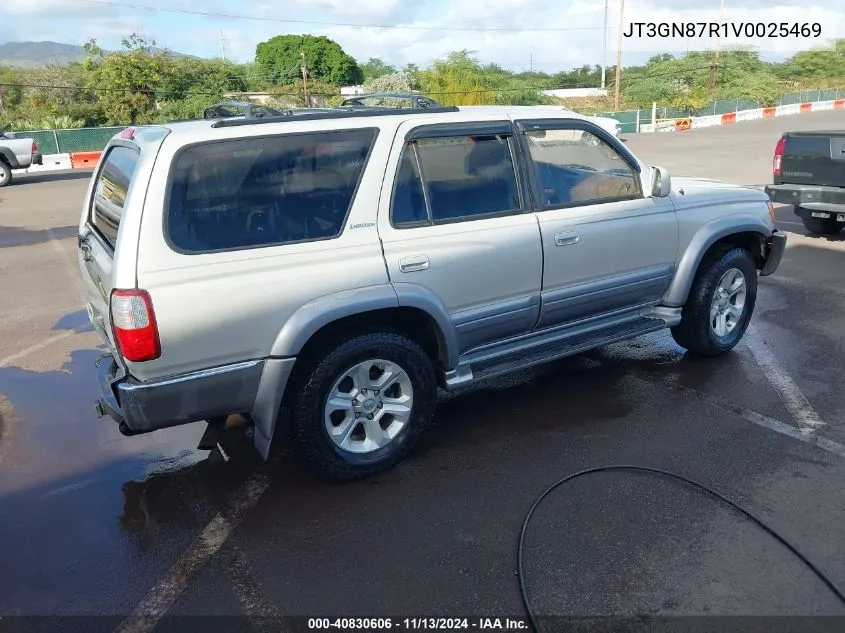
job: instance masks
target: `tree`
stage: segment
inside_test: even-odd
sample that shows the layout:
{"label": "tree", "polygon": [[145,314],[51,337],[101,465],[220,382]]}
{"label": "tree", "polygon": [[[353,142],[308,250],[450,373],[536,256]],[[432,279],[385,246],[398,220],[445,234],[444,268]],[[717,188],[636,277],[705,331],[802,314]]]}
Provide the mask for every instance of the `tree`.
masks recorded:
{"label": "tree", "polygon": [[[109,124],[134,124],[147,122],[155,109],[158,96],[165,97],[166,86],[171,85],[176,72],[176,64],[166,52],[152,52],[156,42],[148,41],[133,34],[123,41],[124,51],[105,54],[98,60],[90,58],[85,61],[89,72],[88,86],[96,92]],[[89,53],[99,50],[95,42],[90,42]]]}
{"label": "tree", "polygon": [[450,53],[446,57],[436,60],[428,70],[422,71],[417,75],[423,91],[436,100],[446,105],[481,105],[493,103],[495,96],[487,82],[481,66],[474,56],[475,51],[463,50]]}
{"label": "tree", "polygon": [[256,48],[256,62],[267,71],[271,73],[275,83],[288,83],[300,74],[301,53],[304,53],[308,77],[315,80],[337,85],[357,85],[363,82],[363,73],[354,58],[345,53],[338,43],[324,36],[306,35],[276,36],[267,41],[259,43]]}
{"label": "tree", "polygon": [[[364,91],[371,94],[376,93],[411,93],[413,90],[411,77],[404,73],[391,73],[365,82],[364,87]],[[407,100],[400,100],[388,98],[374,100],[373,105],[395,107],[408,106]]]}
{"label": "tree", "polygon": [[366,82],[388,75],[396,73],[396,68],[393,66],[385,63],[379,58],[371,58],[361,66],[365,83]]}
{"label": "tree", "polygon": [[845,40],[839,39],[834,42],[833,48],[818,49],[798,52],[781,66],[779,74],[783,77],[818,78],[845,77]]}
{"label": "tree", "polygon": [[14,84],[21,83],[18,72],[13,68],[0,67],[0,84],[12,84],[8,86],[0,86],[0,112],[8,109],[17,107],[21,103],[22,97],[22,91],[20,87]]}

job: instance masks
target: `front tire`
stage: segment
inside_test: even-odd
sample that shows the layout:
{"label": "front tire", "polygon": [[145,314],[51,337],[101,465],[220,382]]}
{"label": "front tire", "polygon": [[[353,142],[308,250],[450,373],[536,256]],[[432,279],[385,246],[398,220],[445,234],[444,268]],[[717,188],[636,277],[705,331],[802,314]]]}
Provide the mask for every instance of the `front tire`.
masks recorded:
{"label": "front tire", "polygon": [[421,347],[408,337],[397,332],[379,330],[361,333],[329,350],[314,362],[306,373],[292,415],[293,440],[301,455],[318,471],[334,479],[346,481],[367,477],[394,467],[409,454],[433,419],[437,395],[436,379],[433,364]]}
{"label": "front tire", "polygon": [[836,235],[845,225],[845,223],[839,222],[832,218],[818,218],[805,215],[801,215],[802,223],[809,232],[819,235]]}
{"label": "front tire", "polygon": [[12,179],[12,173],[11,168],[7,163],[0,159],[0,187],[4,187],[8,185]]}
{"label": "front tire", "polygon": [[725,353],[737,345],[747,329],[756,303],[757,285],[757,270],[750,253],[744,249],[736,247],[722,247],[709,254],[700,265],[682,313],[681,323],[671,329],[672,336],[678,344],[694,354],[710,357],[714,357]]}

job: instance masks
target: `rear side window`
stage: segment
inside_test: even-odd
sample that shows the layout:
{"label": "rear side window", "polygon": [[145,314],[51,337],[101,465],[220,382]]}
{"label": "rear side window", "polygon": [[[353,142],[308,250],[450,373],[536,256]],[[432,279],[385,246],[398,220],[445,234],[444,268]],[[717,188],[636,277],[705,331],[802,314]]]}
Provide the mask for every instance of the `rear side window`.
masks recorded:
{"label": "rear side window", "polygon": [[140,153],[136,150],[128,147],[116,146],[109,150],[104,161],[95,189],[91,213],[91,223],[113,249],[114,248],[122,215],[127,202],[128,189],[139,159]]}
{"label": "rear side window", "polygon": [[364,129],[306,134],[294,134],[213,142],[189,147],[178,155],[172,171],[165,231],[172,247],[185,254],[275,245],[337,237],[341,232],[376,136],[376,130]]}
{"label": "rear side window", "polygon": [[393,199],[392,222],[395,227],[468,220],[519,211],[520,205],[519,193],[509,138],[501,135],[428,138],[411,141],[406,145],[397,176]]}

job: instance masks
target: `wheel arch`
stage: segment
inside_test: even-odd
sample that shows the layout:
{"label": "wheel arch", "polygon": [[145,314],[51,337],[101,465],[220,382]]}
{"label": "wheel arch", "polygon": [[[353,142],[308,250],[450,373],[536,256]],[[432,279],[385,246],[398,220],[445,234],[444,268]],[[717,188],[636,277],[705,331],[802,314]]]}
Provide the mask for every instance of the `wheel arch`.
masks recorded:
{"label": "wheel arch", "polygon": [[728,216],[708,223],[699,229],[690,242],[680,260],[674,277],[665,295],[662,304],[671,307],[682,307],[686,301],[701,263],[709,253],[715,249],[725,245],[737,246],[748,250],[754,259],[755,265],[759,270],[764,264],[762,245],[772,235],[773,229],[761,218],[754,216],[747,216],[738,220],[736,216]]}
{"label": "wheel arch", "polygon": [[457,361],[457,340],[455,330],[443,304],[433,292],[416,284],[381,284],[328,295],[314,300],[301,307],[286,321],[271,347],[270,356],[278,358],[300,357],[308,354],[323,341],[353,328],[384,326],[404,332],[423,346],[433,360],[449,370]]}
{"label": "wheel arch", "polygon": [[10,168],[15,169],[19,167],[19,162],[15,154],[9,148],[5,147],[0,147],[0,161],[6,163]]}

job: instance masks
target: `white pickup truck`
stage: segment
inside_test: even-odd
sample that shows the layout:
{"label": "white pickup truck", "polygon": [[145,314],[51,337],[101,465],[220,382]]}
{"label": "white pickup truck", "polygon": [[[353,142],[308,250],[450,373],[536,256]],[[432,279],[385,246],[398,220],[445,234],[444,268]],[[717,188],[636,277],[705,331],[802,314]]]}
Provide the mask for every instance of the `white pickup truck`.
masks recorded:
{"label": "white pickup truck", "polygon": [[12,169],[25,169],[34,164],[39,166],[42,162],[42,158],[38,151],[38,146],[33,138],[15,138],[12,133],[6,133],[0,130],[0,187],[4,187],[12,181]]}

